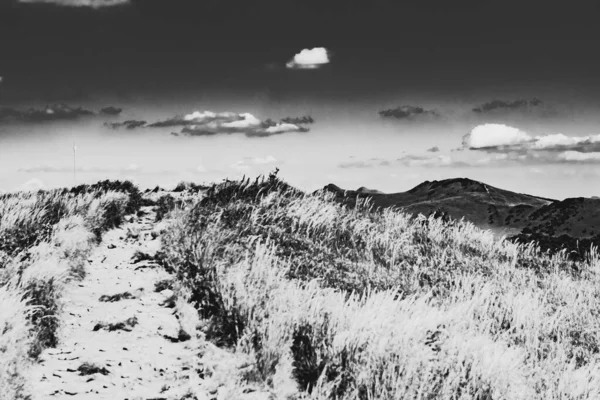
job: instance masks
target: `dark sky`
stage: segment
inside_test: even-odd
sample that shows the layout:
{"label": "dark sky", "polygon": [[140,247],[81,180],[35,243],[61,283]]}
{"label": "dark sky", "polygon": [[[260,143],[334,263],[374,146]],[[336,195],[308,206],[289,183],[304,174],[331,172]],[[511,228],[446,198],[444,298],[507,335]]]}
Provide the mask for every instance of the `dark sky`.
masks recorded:
{"label": "dark sky", "polygon": [[[311,191],[333,181],[343,187],[367,186],[390,192],[405,190],[426,180],[467,176],[502,188],[556,198],[579,195],[596,195],[600,173],[600,154],[594,144],[599,141],[600,120],[600,1],[513,0],[134,0],[116,7],[66,7],[58,4],[97,4],[127,0],[0,0],[0,111],[9,118],[0,122],[0,190],[72,184],[72,145],[77,142],[82,181],[131,176],[147,186],[184,180],[217,180],[237,174],[257,174],[279,166],[288,182]],[[257,138],[222,133],[211,137],[171,136],[172,129],[107,129],[104,121],[144,120],[154,122],[205,111],[241,113],[259,119],[312,115],[317,122],[307,131]],[[121,116],[84,116],[49,122],[45,111],[31,111],[13,122],[9,116],[31,107],[38,110],[55,101],[95,111],[109,105],[124,108]],[[518,149],[526,139],[555,150],[545,152],[528,148],[523,159],[516,153],[464,148],[464,136],[479,126],[485,141],[499,148],[507,143]],[[286,68],[286,63],[305,48],[326,47],[330,62],[315,70]],[[413,121],[382,118],[377,111],[408,105],[437,110]],[[543,107],[506,107],[491,113],[474,113],[472,109],[494,99],[524,105],[534,97],[543,99]],[[564,145],[572,142],[582,144],[586,151]]]}
{"label": "dark sky", "polygon": [[[600,26],[596,20],[600,7],[596,1],[561,2],[461,0],[457,1],[337,0],[136,0],[128,5],[95,9],[87,7],[61,7],[49,4],[27,4],[4,0],[0,15],[0,73],[5,79],[0,101],[6,103],[90,97],[97,92],[110,92],[123,97],[132,93],[175,94],[199,90],[251,92],[268,90],[272,96],[286,96],[288,92],[342,99],[366,96],[369,92],[392,93],[398,90],[416,91],[433,87],[451,90],[478,86],[543,82],[587,87],[598,83]],[[282,67],[299,49],[326,46],[332,53],[332,64],[318,74],[307,73],[290,81],[284,68],[275,71],[264,67],[269,63]]]}

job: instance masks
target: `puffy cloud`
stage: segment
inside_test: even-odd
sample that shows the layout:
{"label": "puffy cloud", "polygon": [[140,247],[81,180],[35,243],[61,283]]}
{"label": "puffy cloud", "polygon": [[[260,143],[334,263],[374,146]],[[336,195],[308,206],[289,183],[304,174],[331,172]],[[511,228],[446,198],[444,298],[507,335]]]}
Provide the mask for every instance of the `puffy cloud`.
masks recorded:
{"label": "puffy cloud", "polygon": [[473,149],[502,148],[503,147],[518,145],[532,141],[532,137],[525,132],[513,127],[501,124],[484,124],[476,127],[469,133],[463,137],[463,146]]}
{"label": "puffy cloud", "polygon": [[11,108],[0,108],[0,122],[14,121],[25,122],[42,122],[60,120],[72,120],[84,116],[91,116],[95,113],[82,107],[74,108],[64,104],[54,104],[46,106],[44,109],[35,109],[31,108],[27,110],[19,110]]}
{"label": "puffy cloud", "polygon": [[518,110],[525,111],[529,111],[544,104],[539,98],[534,98],[530,100],[517,100],[513,101],[495,100],[490,101],[472,109],[473,112],[478,113],[501,112]]}
{"label": "puffy cloud", "polygon": [[216,113],[209,111],[197,111],[187,115],[178,116],[148,125],[148,127],[166,127],[181,126],[183,127],[180,133],[173,132],[172,135],[179,136],[179,134],[189,136],[209,136],[219,134],[227,134],[242,133],[249,137],[266,137],[291,132],[307,132],[308,128],[302,127],[297,124],[285,123],[277,123],[269,119],[263,121],[250,113],[245,113],[239,114],[230,112]]}
{"label": "puffy cloud", "polygon": [[150,124],[149,127],[172,127],[181,126],[204,125],[208,125],[212,123],[217,124],[222,124],[245,120],[245,119],[252,114],[244,113],[246,114],[240,114],[229,112],[216,113],[209,111],[197,111],[186,115],[180,115],[161,121]]}
{"label": "puffy cloud", "polygon": [[439,152],[440,150],[438,146],[434,146],[428,149],[427,148],[427,152]]}
{"label": "puffy cloud", "polygon": [[249,113],[243,113],[238,116],[242,118],[229,122],[224,122],[220,125],[225,128],[229,128],[238,130],[242,130],[257,127],[261,125],[262,121],[253,115]]}
{"label": "puffy cloud", "polygon": [[328,52],[326,48],[322,47],[318,47],[311,49],[304,49],[300,52],[294,56],[294,58],[287,63],[286,67],[290,69],[315,69],[320,67],[330,62]]}
{"label": "puffy cloud", "polygon": [[[315,123],[313,119],[308,116],[297,118],[286,117],[278,123],[270,119],[262,120],[250,113],[243,113],[225,112],[217,113],[210,111],[196,111],[189,114],[176,116],[148,124],[144,121],[138,120],[131,120],[120,122],[104,123],[106,127],[113,129],[125,128],[131,130],[138,128],[150,128],[181,127],[181,132],[171,132],[171,136],[208,136],[220,134],[232,134],[239,133],[244,134],[248,137],[265,137],[292,132],[306,132],[310,130],[301,124]],[[295,124],[289,121],[297,121]]]}
{"label": "puffy cloud", "polygon": [[433,110],[427,110],[421,107],[407,105],[403,105],[395,108],[379,111],[379,115],[384,118],[406,119],[411,120],[417,118],[421,118],[425,117],[432,118],[439,118],[440,116],[437,111]]}
{"label": "puffy cloud", "polygon": [[54,4],[62,6],[73,7],[87,7],[96,8],[109,7],[129,4],[131,0],[18,0],[19,2],[24,3],[45,3]]}
{"label": "puffy cloud", "polygon": [[463,137],[463,147],[473,150],[500,151],[515,151],[519,152],[540,151],[558,152],[567,151],[576,151],[585,153],[590,152],[596,152],[600,151],[600,135],[594,135],[578,137],[572,137],[561,134],[553,134],[537,136],[533,136],[525,132],[513,127],[501,124],[484,124],[476,127],[469,133]]}
{"label": "puffy cloud", "polygon": [[467,149],[499,154],[493,161],[507,161],[525,163],[600,163],[600,135],[596,135],[577,137],[572,137],[561,134],[554,134],[533,136],[516,128],[499,124],[485,124],[476,127],[468,134],[463,137],[463,147]]}
{"label": "puffy cloud", "polygon": [[111,106],[107,107],[102,108],[100,112],[101,114],[115,116],[121,114],[122,110],[121,108],[118,108]]}
{"label": "puffy cloud", "polygon": [[139,128],[145,127],[147,123],[146,121],[142,120],[125,120],[127,121],[110,123],[108,122],[104,123],[104,126],[108,127],[108,128],[116,130],[117,129],[124,128],[129,130],[133,130]]}

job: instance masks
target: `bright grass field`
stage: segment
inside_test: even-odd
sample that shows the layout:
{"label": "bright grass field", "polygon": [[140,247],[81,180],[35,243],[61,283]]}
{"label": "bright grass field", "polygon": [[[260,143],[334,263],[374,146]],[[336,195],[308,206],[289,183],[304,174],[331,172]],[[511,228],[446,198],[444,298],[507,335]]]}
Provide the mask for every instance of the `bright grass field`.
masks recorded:
{"label": "bright grass field", "polygon": [[364,203],[351,210],[338,204],[326,193],[305,194],[297,191],[272,174],[265,180],[235,182],[229,181],[214,186],[185,209],[177,209],[170,214],[170,227],[164,239],[167,263],[176,270],[179,280],[204,321],[203,330],[207,339],[250,356],[254,366],[244,379],[268,385],[282,398],[347,399],[545,399],[600,399],[600,261],[594,248],[584,263],[569,262],[563,252],[551,257],[539,253],[535,247],[494,240],[492,234],[463,222],[446,223],[437,218],[412,217],[390,209],[377,213]]}

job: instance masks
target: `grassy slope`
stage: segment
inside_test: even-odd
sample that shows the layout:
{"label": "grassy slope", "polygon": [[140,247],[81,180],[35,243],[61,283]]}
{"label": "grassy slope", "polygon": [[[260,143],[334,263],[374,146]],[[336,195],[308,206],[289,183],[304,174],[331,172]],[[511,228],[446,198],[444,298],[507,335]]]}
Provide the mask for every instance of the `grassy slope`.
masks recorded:
{"label": "grassy slope", "polygon": [[322,193],[301,194],[272,175],[264,181],[228,182],[214,186],[190,210],[174,212],[172,223],[164,239],[167,263],[175,270],[179,281],[191,291],[191,300],[207,323],[207,338],[253,356],[256,364],[246,379],[262,381],[289,398],[301,393],[313,398],[364,399],[592,399],[600,397],[600,317],[600,263],[594,251],[586,262],[570,262],[561,254],[550,257],[539,253],[535,247],[495,241],[490,233],[463,222],[445,222],[432,218],[413,218],[389,209],[375,213],[361,204],[349,210],[333,200],[333,196]]}
{"label": "grassy slope", "polygon": [[11,193],[0,196],[0,298],[3,302],[0,318],[0,399],[11,399],[28,398],[29,393],[25,377],[30,359],[35,359],[45,348],[57,346],[62,292],[66,283],[73,279],[81,279],[85,273],[84,264],[95,242],[101,239],[102,233],[120,224],[125,214],[137,210],[141,199],[138,189],[129,182],[112,182],[107,181],[92,185],[83,185],[75,188],[49,191]]}

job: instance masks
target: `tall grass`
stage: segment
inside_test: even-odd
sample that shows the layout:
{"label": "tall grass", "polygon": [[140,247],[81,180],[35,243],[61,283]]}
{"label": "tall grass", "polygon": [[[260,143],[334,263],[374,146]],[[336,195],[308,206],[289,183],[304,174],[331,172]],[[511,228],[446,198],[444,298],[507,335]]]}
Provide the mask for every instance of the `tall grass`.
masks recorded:
{"label": "tall grass", "polygon": [[139,208],[139,202],[131,209],[130,187],[125,185],[126,190],[118,192],[98,185],[61,190],[17,193],[0,196],[0,298],[2,305],[0,312],[0,399],[26,398],[27,394],[24,375],[29,359],[36,359],[44,349],[58,345],[63,292],[67,283],[84,277],[86,261],[95,244],[101,239],[102,233],[119,225],[128,211]]}
{"label": "tall grass", "polygon": [[290,187],[273,174],[266,179],[215,184],[191,209],[173,212],[170,227],[163,239],[167,260],[181,282],[190,292],[189,298],[207,322],[207,338],[252,356],[256,364],[247,379],[261,382],[279,393],[290,393],[290,388],[280,388],[281,376],[293,377],[293,390],[315,399],[600,399],[600,261],[595,248],[583,262],[569,262],[564,252],[550,256],[533,246],[494,240],[491,234],[463,221],[445,222],[437,218],[412,217],[393,210],[375,211],[364,201],[351,209],[337,203],[326,193],[304,194]]}
{"label": "tall grass", "polygon": [[23,294],[16,290],[9,290],[5,287],[0,287],[0,399],[6,400],[23,399],[27,398],[29,391],[26,379],[27,369],[30,363],[27,353],[31,342],[30,327],[30,316],[32,309],[23,299]]}

